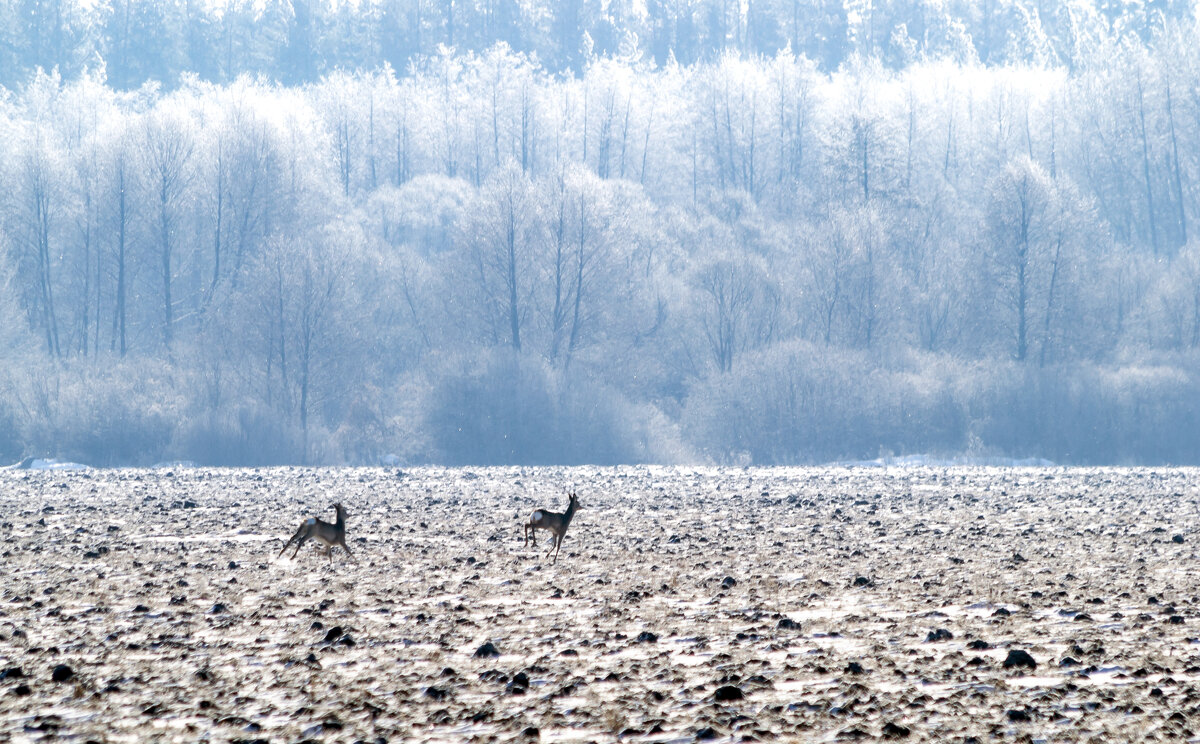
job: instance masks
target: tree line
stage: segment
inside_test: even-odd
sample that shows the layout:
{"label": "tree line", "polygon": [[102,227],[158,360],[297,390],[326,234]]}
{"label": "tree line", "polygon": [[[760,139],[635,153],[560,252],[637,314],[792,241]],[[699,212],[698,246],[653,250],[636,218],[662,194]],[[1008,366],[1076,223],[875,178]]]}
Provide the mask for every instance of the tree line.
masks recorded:
{"label": "tree line", "polygon": [[0,455],[55,454],[104,465],[181,458],[210,463],[327,462],[612,462],[698,460],[765,463],[806,462],[917,452],[1035,455],[1068,462],[1196,462],[1200,429],[1195,364],[1200,337],[1200,200],[1200,57],[1194,24],[1133,44],[1112,37],[1100,52],[1106,64],[1077,67],[932,59],[893,69],[879,57],[853,56],[834,71],[787,49],[768,57],[725,51],[708,61],[655,63],[637,51],[588,59],[578,75],[560,75],[507,44],[414,57],[403,75],[389,66],[288,85],[246,75],[222,84],[187,75],[171,90],[150,84],[126,90],[94,70],[72,78],[39,71],[0,101],[0,416]]}
{"label": "tree line", "polygon": [[1193,5],[1185,0],[1062,0],[1050,3],[1035,0],[373,0],[334,3],[326,0],[230,0],[224,3],[171,0],[0,0],[0,85],[19,86],[37,69],[56,70],[71,78],[86,70],[103,70],[110,84],[125,91],[151,81],[172,89],[190,75],[208,82],[231,83],[241,75],[264,76],[291,85],[309,83],[338,70],[407,69],[410,63],[446,47],[479,54],[499,42],[534,58],[548,71],[580,74],[595,58],[638,55],[661,68],[673,61],[686,65],[717,60],[726,53],[772,57],[785,50],[812,60],[824,72],[833,72],[855,57],[873,58],[894,70],[924,59],[950,59],[961,63],[1050,65],[1074,68],[1104,61],[1105,48],[1114,43],[1140,44],[1193,21]]}

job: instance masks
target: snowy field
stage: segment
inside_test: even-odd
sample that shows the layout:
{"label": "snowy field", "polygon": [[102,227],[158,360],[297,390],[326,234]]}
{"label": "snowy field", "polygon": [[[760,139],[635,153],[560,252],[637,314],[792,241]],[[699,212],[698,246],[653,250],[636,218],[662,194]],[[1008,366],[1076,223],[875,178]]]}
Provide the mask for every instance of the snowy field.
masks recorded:
{"label": "snowy field", "polygon": [[[1023,741],[1122,741],[1188,738],[1200,730],[1200,582],[1196,470],[885,468],[843,469],[630,468],[149,470],[0,471],[4,567],[0,608],[0,742],[58,735],[76,741],[524,741],[850,740]],[[333,519],[334,500],[347,506],[349,542],[358,563],[335,551],[332,567],[310,543],[294,561],[275,555],[306,515]],[[522,545],[522,523],[535,507],[564,508],[566,487],[577,488],[582,501],[556,566]],[[1004,666],[1027,652],[1037,666]]]}

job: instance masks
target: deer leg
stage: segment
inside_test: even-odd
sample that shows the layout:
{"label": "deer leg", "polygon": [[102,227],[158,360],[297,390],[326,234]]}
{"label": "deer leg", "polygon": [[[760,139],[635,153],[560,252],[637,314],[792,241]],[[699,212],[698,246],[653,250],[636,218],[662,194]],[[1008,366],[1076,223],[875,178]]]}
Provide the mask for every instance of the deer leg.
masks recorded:
{"label": "deer leg", "polygon": [[277,556],[277,558],[281,556],[291,544],[299,538],[303,530],[303,526],[295,532],[287,541]]}
{"label": "deer leg", "polygon": [[327,558],[329,564],[331,565],[332,561],[332,545],[325,545],[325,551]]}
{"label": "deer leg", "polygon": [[529,531],[529,524],[527,523],[523,525],[523,530],[524,540],[523,547],[528,547]]}
{"label": "deer leg", "polygon": [[545,556],[548,558],[555,549],[560,540],[558,533],[552,531],[552,539],[553,541]]}
{"label": "deer leg", "polygon": [[557,561],[558,553],[561,548],[561,542],[565,536],[565,532],[564,534],[557,536],[555,549],[554,562],[555,564]]}
{"label": "deer leg", "polygon": [[340,546],[344,549],[348,556],[356,563],[358,562],[356,558],[349,548],[346,542],[344,536],[339,542]]}
{"label": "deer leg", "polygon": [[308,535],[303,535],[297,540],[295,549],[291,557],[294,560],[299,550],[307,539]]}

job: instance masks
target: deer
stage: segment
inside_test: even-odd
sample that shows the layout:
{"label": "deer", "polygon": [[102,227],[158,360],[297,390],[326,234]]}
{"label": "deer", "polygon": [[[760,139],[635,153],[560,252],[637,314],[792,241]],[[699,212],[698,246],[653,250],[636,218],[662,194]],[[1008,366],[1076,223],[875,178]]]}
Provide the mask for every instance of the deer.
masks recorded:
{"label": "deer", "polygon": [[[569,502],[565,513],[557,513],[542,509],[535,510],[530,517],[529,521],[524,525],[525,546],[527,546],[532,535],[536,547],[536,530],[543,529],[552,532],[554,536],[554,542],[550,549],[554,551],[554,563],[556,563],[561,544],[576,510],[582,506],[575,492],[568,492]],[[549,557],[549,549],[545,557]]]}
{"label": "deer", "polygon": [[345,540],[345,524],[347,513],[344,507],[339,503],[334,503],[333,507],[336,515],[336,521],[332,524],[311,516],[303,522],[277,555],[277,560],[294,541],[296,545],[291,558],[295,558],[301,546],[310,539],[314,539],[323,545],[327,557],[332,563],[332,547],[341,546],[351,558],[357,563],[357,559],[350,550]]}

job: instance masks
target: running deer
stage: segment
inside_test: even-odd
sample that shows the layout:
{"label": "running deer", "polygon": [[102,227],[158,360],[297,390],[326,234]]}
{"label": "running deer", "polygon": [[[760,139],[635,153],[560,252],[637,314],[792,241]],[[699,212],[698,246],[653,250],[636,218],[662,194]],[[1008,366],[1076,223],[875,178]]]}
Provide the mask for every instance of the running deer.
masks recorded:
{"label": "running deer", "polygon": [[[542,509],[533,512],[528,522],[524,526],[525,546],[527,546],[532,535],[536,546],[536,530],[543,529],[552,532],[554,536],[554,542],[551,548],[554,552],[554,562],[556,563],[561,544],[576,510],[581,507],[576,493],[570,491],[568,507],[564,513],[557,513]],[[546,557],[551,553],[548,549]]]}
{"label": "running deer", "polygon": [[296,545],[291,558],[295,558],[301,546],[310,539],[314,539],[323,545],[327,558],[332,562],[332,547],[340,545],[355,562],[358,562],[348,547],[345,537],[345,523],[347,514],[345,508],[339,503],[332,504],[336,514],[336,522],[331,524],[314,517],[307,518],[283,547],[277,557],[281,556],[294,541]]}

